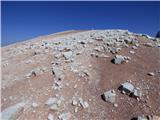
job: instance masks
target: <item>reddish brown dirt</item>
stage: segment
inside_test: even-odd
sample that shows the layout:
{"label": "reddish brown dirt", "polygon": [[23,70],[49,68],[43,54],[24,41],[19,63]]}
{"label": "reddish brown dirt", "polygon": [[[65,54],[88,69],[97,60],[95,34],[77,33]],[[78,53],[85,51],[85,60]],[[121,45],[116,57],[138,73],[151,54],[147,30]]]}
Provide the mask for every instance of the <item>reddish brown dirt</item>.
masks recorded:
{"label": "reddish brown dirt", "polygon": [[[21,116],[19,116],[18,120],[43,120],[47,118],[48,113],[52,113],[54,116],[58,116],[61,112],[66,111],[71,112],[74,117],[72,119],[76,118],[79,120],[128,120],[139,115],[148,115],[152,114],[156,115],[160,115],[160,73],[157,72],[160,71],[160,49],[153,47],[147,47],[142,44],[147,41],[141,38],[138,38],[140,45],[137,50],[133,50],[137,53],[131,55],[128,51],[132,50],[131,44],[129,48],[123,48],[119,54],[132,57],[131,58],[128,63],[125,63],[120,65],[116,65],[110,62],[114,55],[107,53],[110,57],[106,58],[99,58],[91,57],[86,51],[78,58],[84,66],[92,65],[91,70],[92,79],[87,80],[83,78],[79,78],[76,74],[70,71],[66,71],[65,74],[66,75],[63,89],[59,92],[52,89],[52,85],[54,80],[51,70],[51,63],[55,59],[46,54],[47,61],[41,61],[41,63],[33,63],[30,67],[23,64],[17,64],[21,61],[25,59],[25,55],[21,54],[18,58],[13,58],[9,61],[10,65],[2,69],[2,75],[14,73],[17,71],[25,72],[37,66],[43,66],[47,67],[48,71],[38,76],[27,79],[16,81],[10,81],[15,83],[8,87],[2,88],[2,102],[1,109],[3,110],[8,107],[14,104],[23,100],[35,101],[40,105],[36,108],[29,107],[25,110]],[[131,80],[134,85],[142,89],[144,95],[140,101],[126,95],[121,94],[118,90],[118,88],[122,83],[128,81],[126,80]],[[49,108],[44,105],[45,101],[50,97],[55,97],[56,93],[65,98],[65,106],[57,112],[50,111]],[[91,99],[91,101],[88,101],[89,105],[89,109],[84,109],[80,108],[77,113],[74,113],[74,108],[71,104],[71,99],[75,94],[82,97],[86,100]],[[105,102],[102,100],[101,95],[106,91],[111,89],[115,89],[117,96],[117,101],[118,107],[114,107],[111,103]],[[148,76],[147,73],[150,72],[154,72],[156,76]],[[77,88],[73,89],[75,84],[77,84]],[[65,83],[69,83],[69,86],[66,86]],[[12,100],[8,96],[13,96]],[[26,53],[30,55],[30,51]],[[5,80],[2,79],[3,83]],[[2,53],[3,56],[3,50]]]}

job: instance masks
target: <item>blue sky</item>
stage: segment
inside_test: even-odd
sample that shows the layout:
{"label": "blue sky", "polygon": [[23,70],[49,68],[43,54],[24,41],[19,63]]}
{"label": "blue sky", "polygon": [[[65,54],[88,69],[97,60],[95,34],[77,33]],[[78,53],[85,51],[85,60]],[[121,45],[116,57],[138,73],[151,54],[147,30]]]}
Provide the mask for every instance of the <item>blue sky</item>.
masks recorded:
{"label": "blue sky", "polygon": [[75,2],[54,2],[56,1],[44,2],[45,1],[37,2],[30,1],[26,2],[22,1],[20,2],[2,2],[1,10],[2,14],[2,42],[2,46],[36,37],[41,35],[45,35],[50,34],[57,32],[74,29],[80,30],[93,29],[127,29],[133,32],[140,33],[148,34],[154,37],[156,33],[160,28],[160,2],[136,2],[138,1],[132,2],[113,2],[115,1],[109,2],[105,1],[97,2],[96,1],[92,2]]}

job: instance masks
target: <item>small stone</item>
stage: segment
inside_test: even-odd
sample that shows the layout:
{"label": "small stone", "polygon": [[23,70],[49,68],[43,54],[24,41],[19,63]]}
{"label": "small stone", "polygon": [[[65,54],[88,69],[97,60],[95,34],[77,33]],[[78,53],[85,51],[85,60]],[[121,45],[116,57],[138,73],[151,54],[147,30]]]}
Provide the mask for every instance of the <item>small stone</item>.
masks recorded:
{"label": "small stone", "polygon": [[122,90],[120,91],[125,91],[125,93],[133,93],[134,91],[134,87],[131,83],[127,82],[122,84],[120,89]]}
{"label": "small stone", "polygon": [[57,111],[58,109],[58,105],[57,104],[53,104],[50,108],[50,110]]}
{"label": "small stone", "polygon": [[89,106],[89,105],[87,101],[84,101],[84,102],[83,108],[88,108]]}
{"label": "small stone", "polygon": [[75,54],[78,55],[82,54],[82,51],[79,51]]}
{"label": "small stone", "polygon": [[38,107],[38,104],[34,102],[33,104],[32,102],[32,107],[34,108]]}
{"label": "small stone", "polygon": [[114,64],[121,64],[125,61],[124,57],[120,55],[116,55],[113,59]]}
{"label": "small stone", "polygon": [[142,95],[142,91],[139,89],[134,89],[133,95],[136,97],[141,98]]}
{"label": "small stone", "polygon": [[132,44],[133,42],[133,40],[131,39],[125,39],[124,42],[125,40],[126,44]]}
{"label": "small stone", "polygon": [[112,47],[110,51],[112,54],[118,53],[121,49],[121,48]]}
{"label": "small stone", "polygon": [[153,44],[151,43],[146,43],[145,46],[149,47],[153,47]]}
{"label": "small stone", "polygon": [[89,107],[89,105],[87,101],[83,101],[83,99],[81,98],[79,98],[80,107],[81,105],[84,109]]}
{"label": "small stone", "polygon": [[95,38],[95,40],[99,41],[103,41],[103,38]]}
{"label": "small stone", "polygon": [[148,74],[149,76],[153,76],[156,75],[152,72],[149,72]]}
{"label": "small stone", "polygon": [[100,46],[98,46],[94,48],[95,51],[100,52],[104,49]]}
{"label": "small stone", "polygon": [[135,54],[135,52],[134,51],[130,51],[131,54]]}
{"label": "small stone", "polygon": [[138,47],[140,45],[137,43],[135,43],[135,46]]}
{"label": "small stone", "polygon": [[91,64],[87,66],[91,68],[93,66]]}
{"label": "small stone", "polygon": [[66,83],[66,86],[69,86],[69,83]]}
{"label": "small stone", "polygon": [[48,115],[48,120],[54,120],[54,116],[51,114]]}
{"label": "small stone", "polygon": [[63,55],[67,61],[69,59],[72,57],[73,53],[72,51],[66,51],[68,52],[64,52]]}
{"label": "small stone", "polygon": [[78,107],[75,107],[74,112],[77,113],[78,111]]}
{"label": "small stone", "polygon": [[159,116],[151,115],[146,115],[148,116],[141,115],[143,116],[138,116],[136,120],[160,120],[160,117]]}
{"label": "small stone", "polygon": [[60,87],[61,83],[61,81],[55,81],[55,85],[59,87]]}
{"label": "small stone", "polygon": [[110,90],[110,91],[105,92],[103,95],[104,100],[111,103],[115,103],[116,99],[116,94],[114,90]]}
{"label": "small stone", "polygon": [[87,43],[84,41],[78,41],[79,43],[83,45]]}
{"label": "small stone", "polygon": [[94,53],[89,54],[93,57],[95,57],[96,54]]}
{"label": "small stone", "polygon": [[149,120],[145,117],[143,117],[139,116],[138,115],[137,120]]}
{"label": "small stone", "polygon": [[65,76],[63,76],[63,71],[61,70],[57,67],[53,67],[52,70],[53,75],[57,78],[60,79],[61,79]]}
{"label": "small stone", "polygon": [[149,115],[148,117],[147,115],[148,120],[160,120],[160,116],[153,115]]}
{"label": "small stone", "polygon": [[57,54],[53,56],[56,58],[59,59],[62,55],[61,54]]}
{"label": "small stone", "polygon": [[44,103],[49,106],[50,106],[57,103],[58,99],[57,101],[57,98],[50,98]]}
{"label": "small stone", "polygon": [[74,106],[78,104],[78,101],[77,101],[73,99],[72,101],[72,105],[74,105]]}
{"label": "small stone", "polygon": [[75,90],[77,88],[77,84],[75,84],[74,87]]}
{"label": "small stone", "polygon": [[118,103],[117,105],[115,102],[114,107],[118,107]]}
{"label": "small stone", "polygon": [[9,96],[9,99],[12,100],[13,100],[13,96]]}
{"label": "small stone", "polygon": [[59,117],[59,120],[70,120],[71,116],[71,113],[67,112],[65,113],[61,113],[63,114],[59,115],[58,119]]}
{"label": "small stone", "polygon": [[136,49],[134,50],[138,49],[137,46],[132,46],[132,49]]}

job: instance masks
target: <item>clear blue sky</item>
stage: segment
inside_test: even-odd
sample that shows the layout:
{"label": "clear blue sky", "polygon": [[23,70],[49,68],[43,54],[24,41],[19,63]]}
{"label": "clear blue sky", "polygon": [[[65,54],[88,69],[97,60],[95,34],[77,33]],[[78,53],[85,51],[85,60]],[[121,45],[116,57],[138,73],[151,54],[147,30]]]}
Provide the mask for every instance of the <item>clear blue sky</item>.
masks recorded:
{"label": "clear blue sky", "polygon": [[2,46],[21,41],[36,37],[41,35],[45,35],[61,31],[75,29],[93,29],[91,28],[98,29],[127,29],[133,32],[140,33],[148,34],[154,37],[156,33],[160,28],[160,2],[95,2],[56,2],[52,1],[48,2],[32,2],[34,1],[26,2],[22,1],[20,2],[2,2],[1,13],[2,11]]}

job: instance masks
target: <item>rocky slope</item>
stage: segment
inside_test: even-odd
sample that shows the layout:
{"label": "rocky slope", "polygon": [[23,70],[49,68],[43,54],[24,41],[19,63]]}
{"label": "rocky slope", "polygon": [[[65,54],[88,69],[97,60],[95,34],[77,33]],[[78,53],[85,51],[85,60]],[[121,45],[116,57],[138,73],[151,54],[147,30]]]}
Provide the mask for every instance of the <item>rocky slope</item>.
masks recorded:
{"label": "rocky slope", "polygon": [[71,31],[39,37],[31,40],[7,46],[1,49],[2,53],[2,90],[1,104],[2,114],[2,120],[9,120],[13,119],[20,120],[102,120],[159,120],[160,112],[160,44],[158,38],[152,38],[146,35],[143,35],[132,33],[126,30],[93,30],[89,31]]}

